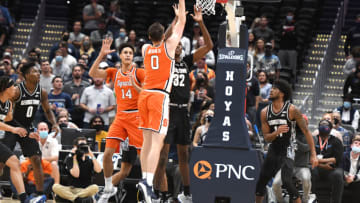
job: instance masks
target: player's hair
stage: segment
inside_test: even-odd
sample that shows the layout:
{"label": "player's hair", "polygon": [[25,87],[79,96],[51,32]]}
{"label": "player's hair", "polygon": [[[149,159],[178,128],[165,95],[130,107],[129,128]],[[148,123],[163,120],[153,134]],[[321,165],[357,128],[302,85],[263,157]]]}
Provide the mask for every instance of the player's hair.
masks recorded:
{"label": "player's hair", "polygon": [[118,49],[119,53],[120,54],[124,48],[128,48],[127,47],[132,49],[133,53],[134,54],[135,54],[135,50],[133,46],[129,43],[124,43],[120,45]]}
{"label": "player's hair", "polygon": [[164,33],[164,27],[158,22],[153,23],[151,26],[150,26],[148,30],[148,34],[151,40],[151,41],[156,42],[160,42]]}
{"label": "player's hair", "polygon": [[284,80],[280,79],[280,80],[275,81],[273,85],[273,87],[274,87],[280,90],[284,95],[283,99],[284,101],[291,100],[292,96],[292,89],[288,82]]}
{"label": "player's hair", "polygon": [[20,69],[20,71],[25,78],[25,76],[28,72],[29,73],[31,68],[36,66],[37,65],[33,62],[29,62],[24,64],[23,65]]}
{"label": "player's hair", "polygon": [[0,93],[4,92],[5,90],[13,85],[14,85],[14,81],[8,76],[0,76]]}

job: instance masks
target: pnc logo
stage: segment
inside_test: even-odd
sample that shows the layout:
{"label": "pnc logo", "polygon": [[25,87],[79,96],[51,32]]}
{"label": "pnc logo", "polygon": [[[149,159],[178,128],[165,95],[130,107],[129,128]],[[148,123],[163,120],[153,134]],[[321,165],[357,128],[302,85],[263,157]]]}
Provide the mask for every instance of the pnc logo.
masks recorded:
{"label": "pnc logo", "polygon": [[194,166],[193,171],[195,176],[199,179],[210,179],[211,177],[210,178],[212,171],[212,167],[210,163],[204,160],[199,160]]}

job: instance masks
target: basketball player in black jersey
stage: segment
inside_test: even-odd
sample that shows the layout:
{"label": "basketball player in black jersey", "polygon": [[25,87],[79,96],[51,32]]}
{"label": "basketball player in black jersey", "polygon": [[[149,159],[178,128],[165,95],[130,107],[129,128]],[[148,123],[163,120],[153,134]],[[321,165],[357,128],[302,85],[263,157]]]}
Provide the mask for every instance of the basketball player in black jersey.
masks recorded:
{"label": "basketball player in black jersey", "polygon": [[33,123],[34,117],[39,106],[41,104],[47,118],[52,125],[52,130],[59,132],[59,127],[56,123],[54,115],[49,105],[47,92],[41,88],[39,83],[40,79],[40,73],[35,64],[31,62],[23,65],[20,70],[23,77],[24,77],[24,81],[17,85],[15,90],[15,94],[12,99],[14,106],[13,119],[7,123],[11,125],[25,128],[28,132],[29,136],[21,136],[7,131],[2,143],[9,147],[12,151],[18,141],[25,157],[29,157],[34,170],[34,174],[36,186],[36,191],[38,195],[42,195],[44,190],[43,185],[43,181],[44,179],[41,164],[41,153],[38,141],[39,137],[38,133],[34,131]]}
{"label": "basketball player in black jersey", "polygon": [[[1,76],[0,79],[0,130],[2,134],[6,131],[15,134],[19,135],[21,137],[27,136],[27,131],[23,128],[18,127],[14,127],[4,123],[6,121],[12,120],[12,104],[10,100],[15,94],[16,89],[14,81],[7,76]],[[12,182],[15,187],[18,194],[19,198],[22,203],[26,201],[27,197],[25,190],[22,174],[20,168],[20,163],[18,159],[14,154],[8,147],[1,143],[0,144],[0,163],[4,164],[10,168],[10,177]]]}
{"label": "basketball player in black jersey", "polygon": [[310,159],[313,168],[317,166],[318,162],[311,133],[309,131],[301,113],[294,105],[290,103],[291,95],[291,88],[287,82],[282,80],[275,81],[270,92],[269,99],[273,102],[261,111],[261,121],[264,138],[267,142],[271,142],[269,149],[261,169],[260,176],[257,183],[256,190],[256,203],[261,203],[265,194],[266,185],[273,176],[281,169],[281,175],[283,184],[293,199],[292,200],[297,203],[301,202],[299,194],[295,186],[292,181],[293,173],[293,167],[295,154],[296,144],[294,141],[295,133],[295,128],[296,124],[301,129],[305,136],[311,152]]}
{"label": "basketball player in black jersey", "polygon": [[[182,51],[182,45],[180,41],[175,51],[175,67],[173,75],[173,84],[170,96],[170,121],[168,131],[164,141],[164,145],[160,155],[159,163],[155,174],[154,185],[157,194],[159,190],[163,192],[168,191],[165,172],[170,147],[170,144],[176,144],[178,155],[180,172],[182,176],[182,181],[184,188],[184,192],[178,196],[180,202],[192,202],[190,192],[190,184],[189,167],[188,163],[189,157],[188,149],[191,142],[190,135],[190,121],[188,109],[188,105],[190,97],[190,83],[189,74],[194,63],[205,56],[214,46],[209,33],[203,21],[201,8],[197,9],[194,5],[194,15],[190,14],[197,23],[198,21],[204,40],[204,45],[198,48],[194,53],[184,57],[184,58],[181,57]],[[163,194],[163,200],[165,195]]]}

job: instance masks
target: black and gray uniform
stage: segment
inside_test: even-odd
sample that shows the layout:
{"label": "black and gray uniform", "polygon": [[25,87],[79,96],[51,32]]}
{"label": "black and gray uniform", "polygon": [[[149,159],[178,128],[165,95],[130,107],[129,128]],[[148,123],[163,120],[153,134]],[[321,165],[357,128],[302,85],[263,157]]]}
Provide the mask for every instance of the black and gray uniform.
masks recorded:
{"label": "black and gray uniform", "polygon": [[190,97],[190,79],[189,77],[190,69],[193,65],[193,54],[186,56],[179,62],[175,62],[175,69],[173,75],[173,80],[172,89],[170,95],[170,122],[166,138],[165,139],[165,143],[169,144],[173,144],[188,145],[191,143],[190,135],[190,119],[188,109],[188,105]]}
{"label": "black and gray uniform", "polygon": [[267,154],[261,169],[260,176],[256,188],[256,195],[260,196],[264,196],[265,192],[266,186],[270,179],[275,176],[277,172],[281,169],[281,174],[283,185],[286,188],[293,200],[297,199],[300,196],[292,180],[293,174],[294,161],[296,145],[295,140],[295,129],[296,125],[295,121],[291,121],[289,118],[289,110],[291,105],[289,101],[286,101],[281,109],[278,113],[274,113],[272,104],[269,105],[266,114],[267,118],[267,122],[270,128],[270,132],[276,131],[280,125],[285,125],[289,126],[289,131],[286,133],[279,134],[271,143]]}
{"label": "black and gray uniform", "polygon": [[[7,123],[12,126],[22,127],[26,129],[29,133],[34,131],[33,121],[38,108],[41,103],[41,87],[39,83],[33,93],[29,93],[22,81],[18,86],[20,91],[19,98],[16,100],[14,105],[13,120]],[[17,142],[19,142],[23,153],[25,157],[30,157],[34,155],[41,155],[41,151],[38,142],[34,139],[28,137],[30,136],[22,137],[18,136],[20,135],[9,133],[11,132],[6,132],[5,137],[2,142],[7,146],[12,150],[13,150]]]}
{"label": "black and gray uniform", "polygon": [[[4,163],[13,155],[14,155],[12,151],[5,145],[1,143],[0,144],[0,162]],[[5,119],[7,115],[10,110],[11,105],[9,100],[8,100],[4,103],[3,104],[0,100],[0,122],[4,122],[4,118]],[[0,131],[0,132],[3,136],[5,133],[4,131]]]}

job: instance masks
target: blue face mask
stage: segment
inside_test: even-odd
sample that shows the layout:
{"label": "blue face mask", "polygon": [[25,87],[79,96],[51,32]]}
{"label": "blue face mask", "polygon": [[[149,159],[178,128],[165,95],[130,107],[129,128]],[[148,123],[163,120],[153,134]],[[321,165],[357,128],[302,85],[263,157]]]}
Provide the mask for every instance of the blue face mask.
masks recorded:
{"label": "blue face mask", "polygon": [[41,139],[46,139],[48,136],[48,132],[46,131],[39,131],[39,135]]}
{"label": "blue face mask", "polygon": [[293,16],[286,16],[287,21],[292,21],[293,20]]}
{"label": "blue face mask", "polygon": [[121,32],[120,31],[119,36],[122,38],[126,37],[126,33],[125,32]]}
{"label": "blue face mask", "polygon": [[330,134],[331,129],[329,128],[331,127],[324,125],[320,125],[318,129],[320,134],[326,135]]}
{"label": "blue face mask", "polygon": [[353,145],[352,150],[354,153],[360,153],[360,147],[354,146]]}
{"label": "blue face mask", "polygon": [[347,101],[344,101],[343,105],[345,109],[350,109],[351,105],[351,102]]}
{"label": "blue face mask", "polygon": [[58,55],[58,56],[55,57],[56,62],[62,62],[63,60],[63,56]]}

